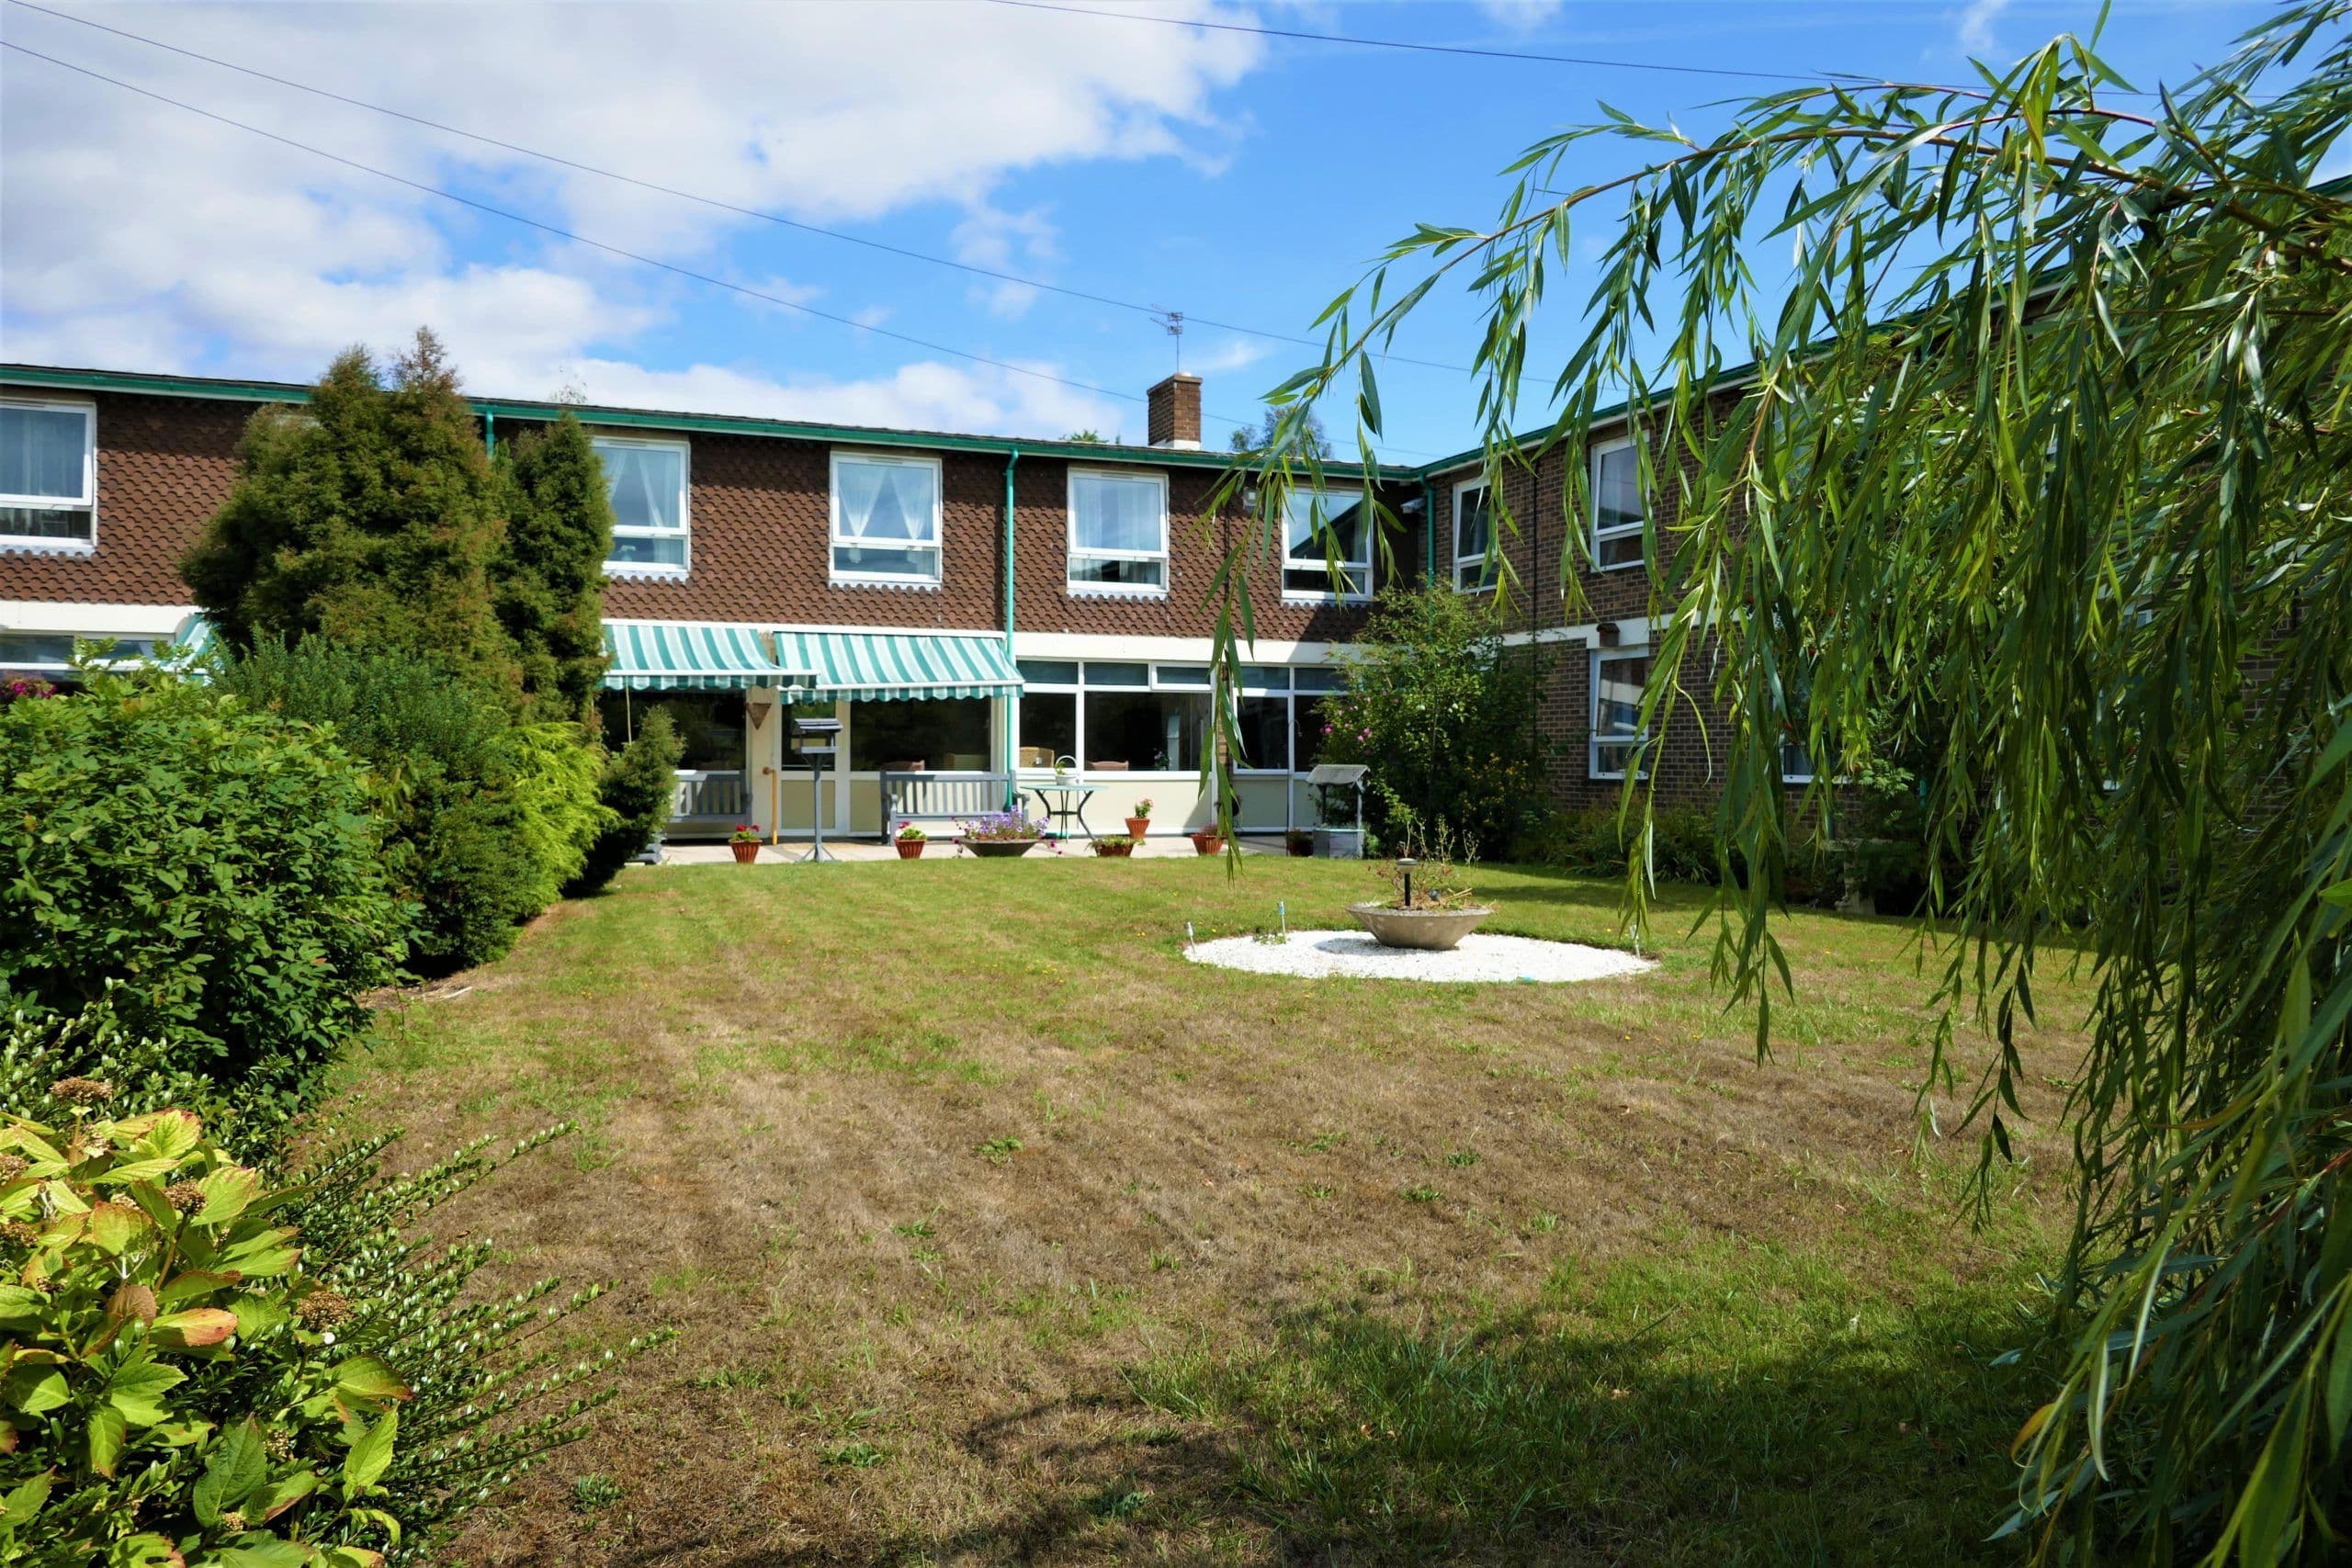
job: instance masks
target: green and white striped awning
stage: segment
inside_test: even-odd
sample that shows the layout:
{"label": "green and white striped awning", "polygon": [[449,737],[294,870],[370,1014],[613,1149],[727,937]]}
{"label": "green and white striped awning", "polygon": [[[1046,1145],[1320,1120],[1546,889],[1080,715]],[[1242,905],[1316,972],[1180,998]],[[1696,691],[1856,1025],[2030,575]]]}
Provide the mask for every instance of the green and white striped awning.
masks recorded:
{"label": "green and white striped awning", "polygon": [[606,623],[603,626],[605,654],[610,661],[602,683],[607,689],[638,691],[686,689],[717,690],[806,685],[818,672],[816,665],[778,661],[770,651],[771,635],[747,625],[729,623]]}
{"label": "green and white striped awning", "polygon": [[810,666],[818,672],[812,693],[817,696],[858,701],[1017,696],[1023,684],[1000,637],[949,634],[786,631],[774,634],[781,660]]}
{"label": "green and white striped awning", "polygon": [[217,629],[201,612],[186,615],[178,624],[170,640],[184,651],[183,664],[198,663],[213,649],[218,641]]}

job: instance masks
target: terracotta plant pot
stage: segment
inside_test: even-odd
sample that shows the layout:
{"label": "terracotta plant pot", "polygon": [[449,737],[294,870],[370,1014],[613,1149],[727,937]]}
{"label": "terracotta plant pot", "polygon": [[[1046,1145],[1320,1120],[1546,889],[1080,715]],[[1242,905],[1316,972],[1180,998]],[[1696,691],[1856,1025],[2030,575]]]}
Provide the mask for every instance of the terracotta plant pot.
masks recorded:
{"label": "terracotta plant pot", "polygon": [[1135,847],[1133,840],[1118,841],[1104,840],[1098,840],[1091,842],[1092,852],[1100,858],[1126,858],[1132,856]]}
{"label": "terracotta plant pot", "polygon": [[757,842],[730,841],[730,849],[737,863],[749,864],[755,861],[761,845]]}
{"label": "terracotta plant pot", "polygon": [[1041,840],[1035,839],[1020,840],[963,840],[963,846],[975,856],[984,858],[1012,858],[1023,855]]}
{"label": "terracotta plant pot", "polygon": [[1148,835],[1150,820],[1147,818],[1131,817],[1124,819],[1127,834],[1130,838],[1140,840]]}
{"label": "terracotta plant pot", "polygon": [[1314,850],[1313,836],[1307,833],[1287,833],[1285,837],[1285,845],[1288,855],[1296,858],[1311,857]]}
{"label": "terracotta plant pot", "polygon": [[1431,951],[1450,951],[1495,912],[1491,908],[1480,907],[1448,910],[1428,909],[1403,910],[1365,904],[1350,905],[1350,909],[1381,946]]}
{"label": "terracotta plant pot", "polygon": [[1197,854],[1204,856],[1215,855],[1222,852],[1224,845],[1223,836],[1214,831],[1197,831],[1188,835],[1194,846]]}
{"label": "terracotta plant pot", "polygon": [[899,857],[903,860],[911,860],[920,858],[925,847],[926,840],[893,840]]}

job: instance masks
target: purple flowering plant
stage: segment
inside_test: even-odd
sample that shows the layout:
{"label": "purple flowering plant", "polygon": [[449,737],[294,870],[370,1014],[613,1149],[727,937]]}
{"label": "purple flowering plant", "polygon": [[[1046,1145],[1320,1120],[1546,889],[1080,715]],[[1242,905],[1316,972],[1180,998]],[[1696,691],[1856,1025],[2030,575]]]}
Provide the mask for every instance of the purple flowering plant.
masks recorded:
{"label": "purple flowering plant", "polygon": [[962,836],[967,841],[1013,841],[1036,839],[1045,836],[1044,819],[1031,820],[1018,810],[985,814],[961,821]]}

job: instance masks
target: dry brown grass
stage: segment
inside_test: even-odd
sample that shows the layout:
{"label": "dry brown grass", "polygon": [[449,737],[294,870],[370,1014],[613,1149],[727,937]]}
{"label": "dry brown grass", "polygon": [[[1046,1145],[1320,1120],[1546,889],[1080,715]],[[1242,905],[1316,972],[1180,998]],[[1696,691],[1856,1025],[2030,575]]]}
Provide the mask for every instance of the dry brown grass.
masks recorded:
{"label": "dry brown grass", "polygon": [[[470,1562],[686,1562],[1802,1560],[1878,1541],[1965,1557],[2007,1483],[1997,1445],[2031,1402],[1984,1361],[2052,1235],[2045,1179],[2012,1178],[1982,1233],[1954,1224],[1951,1169],[1911,1165],[1924,991],[1896,923],[1798,915],[1786,932],[1802,999],[1778,1017],[1771,1065],[1708,989],[1703,940],[1669,942],[1654,975],[1578,987],[1449,987],[1239,976],[1182,961],[1183,922],[1204,937],[1271,926],[1283,898],[1295,924],[1330,924],[1372,874],[1329,862],[1255,862],[1233,883],[1213,863],[1075,860],[632,872],[609,897],[558,908],[461,997],[393,1010],[345,1092],[408,1127],[417,1150],[571,1116],[582,1137],[511,1169],[446,1218],[503,1242],[510,1273],[616,1281],[586,1322],[612,1337],[668,1322],[681,1337],[639,1369],[590,1441],[565,1451],[459,1542]],[[1613,941],[1613,887],[1489,867],[1477,878],[1516,933]],[[2063,1073],[2076,1043],[2052,1035],[2030,1048],[2038,1066]],[[581,1477],[616,1483],[618,1501],[577,1506]],[[1715,1432],[1747,1433],[1690,1475]]]}

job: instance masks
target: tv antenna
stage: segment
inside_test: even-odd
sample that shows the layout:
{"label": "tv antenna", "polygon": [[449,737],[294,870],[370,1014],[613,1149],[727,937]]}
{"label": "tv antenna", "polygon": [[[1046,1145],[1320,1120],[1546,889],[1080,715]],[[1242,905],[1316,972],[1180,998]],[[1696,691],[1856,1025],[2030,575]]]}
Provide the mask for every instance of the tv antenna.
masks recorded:
{"label": "tv antenna", "polygon": [[1153,307],[1153,313],[1169,335],[1175,340],[1175,370],[1182,373],[1182,342],[1183,331],[1184,316],[1182,311]]}

